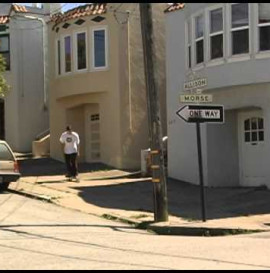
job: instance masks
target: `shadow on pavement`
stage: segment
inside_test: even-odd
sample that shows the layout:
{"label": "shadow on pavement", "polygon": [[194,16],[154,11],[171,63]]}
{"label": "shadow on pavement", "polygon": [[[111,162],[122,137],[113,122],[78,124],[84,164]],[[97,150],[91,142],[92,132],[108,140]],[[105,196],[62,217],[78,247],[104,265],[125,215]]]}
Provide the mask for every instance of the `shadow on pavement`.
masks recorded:
{"label": "shadow on pavement", "polygon": [[[206,216],[207,220],[231,217],[248,216],[260,214],[270,214],[270,191],[263,188],[205,188],[206,210]],[[79,196],[85,201],[94,205],[105,208],[153,212],[153,186],[151,182],[131,182],[114,185],[81,187],[75,187],[80,191]],[[169,214],[191,220],[202,220],[200,192],[200,187],[172,179],[168,179],[168,204]]]}
{"label": "shadow on pavement", "polygon": [[[105,208],[125,210],[146,211],[151,213],[154,211],[153,184],[149,180],[145,182],[127,179],[127,182],[117,183],[111,180],[109,185],[91,185],[91,181],[87,182],[90,186],[83,186],[79,183],[78,186],[71,186],[79,191],[79,197],[90,204]],[[250,188],[205,188],[206,212],[206,216],[207,220],[241,216],[245,216],[263,214],[270,214],[270,191],[263,187]],[[192,220],[201,220],[201,210],[200,187],[195,185],[172,179],[168,179],[168,200],[169,214]],[[65,174],[65,164],[59,161],[49,158],[20,160],[19,163],[22,176],[39,176],[60,175]],[[79,166],[79,173],[85,173],[94,171],[109,170],[114,169],[106,165],[98,163],[94,164],[86,163],[81,163]]]}
{"label": "shadow on pavement", "polygon": [[[65,163],[62,162],[51,158],[38,158],[36,159],[30,159],[20,160],[18,161],[20,170],[22,177],[27,176],[41,176],[60,175],[64,175],[66,172],[66,168]],[[79,163],[78,165],[79,173],[84,173],[101,170],[107,170],[112,169],[111,167],[101,163]]]}

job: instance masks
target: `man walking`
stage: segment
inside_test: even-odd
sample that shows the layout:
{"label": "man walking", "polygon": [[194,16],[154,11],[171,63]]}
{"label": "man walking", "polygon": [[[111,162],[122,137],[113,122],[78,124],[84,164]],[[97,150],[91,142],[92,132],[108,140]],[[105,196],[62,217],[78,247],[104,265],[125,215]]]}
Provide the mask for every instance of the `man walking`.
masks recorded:
{"label": "man walking", "polygon": [[78,167],[77,158],[79,155],[79,147],[80,141],[79,136],[76,132],[72,131],[71,127],[70,125],[66,127],[66,131],[61,135],[60,140],[63,146],[63,150],[65,158],[67,173],[66,178],[67,176],[71,182],[73,178],[78,182],[79,182],[78,177],[77,179],[78,173]]}

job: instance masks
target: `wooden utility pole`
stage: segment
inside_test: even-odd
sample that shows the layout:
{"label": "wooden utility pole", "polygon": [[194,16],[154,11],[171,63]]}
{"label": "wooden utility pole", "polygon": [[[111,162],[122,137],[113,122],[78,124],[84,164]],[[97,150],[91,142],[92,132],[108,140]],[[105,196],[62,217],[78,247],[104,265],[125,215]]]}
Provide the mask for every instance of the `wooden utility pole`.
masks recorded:
{"label": "wooden utility pole", "polygon": [[167,182],[167,177],[165,173],[164,160],[164,155],[162,139],[162,135],[159,94],[158,94],[154,68],[156,67],[154,62],[155,58],[153,51],[153,37],[152,14],[151,3],[140,3],[140,9],[141,27],[143,47],[144,57],[145,77],[146,81],[148,116],[148,122],[151,153],[151,158],[152,180],[154,188],[154,200],[155,222],[159,222],[168,221]]}

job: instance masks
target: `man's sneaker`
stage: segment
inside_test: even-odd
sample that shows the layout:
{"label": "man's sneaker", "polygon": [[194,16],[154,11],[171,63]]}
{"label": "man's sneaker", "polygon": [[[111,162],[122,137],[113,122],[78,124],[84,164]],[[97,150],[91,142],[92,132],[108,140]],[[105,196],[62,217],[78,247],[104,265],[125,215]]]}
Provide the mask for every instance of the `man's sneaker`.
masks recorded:
{"label": "man's sneaker", "polygon": [[75,181],[73,182],[80,182],[79,178],[77,177],[72,177]]}

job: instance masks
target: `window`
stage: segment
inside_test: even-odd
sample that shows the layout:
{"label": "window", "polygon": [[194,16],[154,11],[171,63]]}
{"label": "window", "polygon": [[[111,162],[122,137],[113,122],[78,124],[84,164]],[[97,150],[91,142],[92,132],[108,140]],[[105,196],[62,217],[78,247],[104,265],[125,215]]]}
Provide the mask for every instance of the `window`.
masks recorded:
{"label": "window", "polygon": [[245,141],[246,143],[253,142],[260,142],[264,141],[264,122],[262,118],[252,117],[254,118],[246,119],[244,122],[244,135]]}
{"label": "window", "polygon": [[64,57],[65,71],[66,73],[71,72],[71,36],[66,36],[64,39]]}
{"label": "window", "polygon": [[258,15],[259,35],[259,51],[263,51],[270,50],[270,4],[268,3],[258,3]]}
{"label": "window", "polygon": [[224,57],[223,56],[223,8],[219,8],[211,11],[210,12],[210,59],[215,59]]}
{"label": "window", "polygon": [[60,40],[57,40],[57,69],[58,75],[61,75],[61,44]]}
{"label": "window", "polygon": [[0,35],[0,53],[4,58],[6,62],[6,70],[9,71],[10,69],[10,45],[9,34],[3,34],[5,35]]}
{"label": "window", "polygon": [[86,61],[86,48],[87,50],[86,41],[86,32],[76,33],[76,39],[77,45],[76,43],[77,53],[77,68],[78,70],[82,70],[87,68]]}
{"label": "window", "polygon": [[195,44],[196,60],[196,64],[202,63],[204,60],[204,24],[203,15],[198,15],[200,16],[195,17]]}
{"label": "window", "polygon": [[188,68],[191,68],[191,61],[192,63],[191,58],[191,25],[189,20],[187,23],[187,51],[188,55],[187,60],[187,64]]}
{"label": "window", "polygon": [[94,68],[103,68],[107,66],[106,59],[106,33],[105,29],[99,29],[93,31],[93,46],[94,50],[93,55]]}
{"label": "window", "polygon": [[232,4],[231,7],[231,33],[232,51],[232,55],[247,53],[249,52],[249,7],[248,3],[241,3],[237,4]]}

